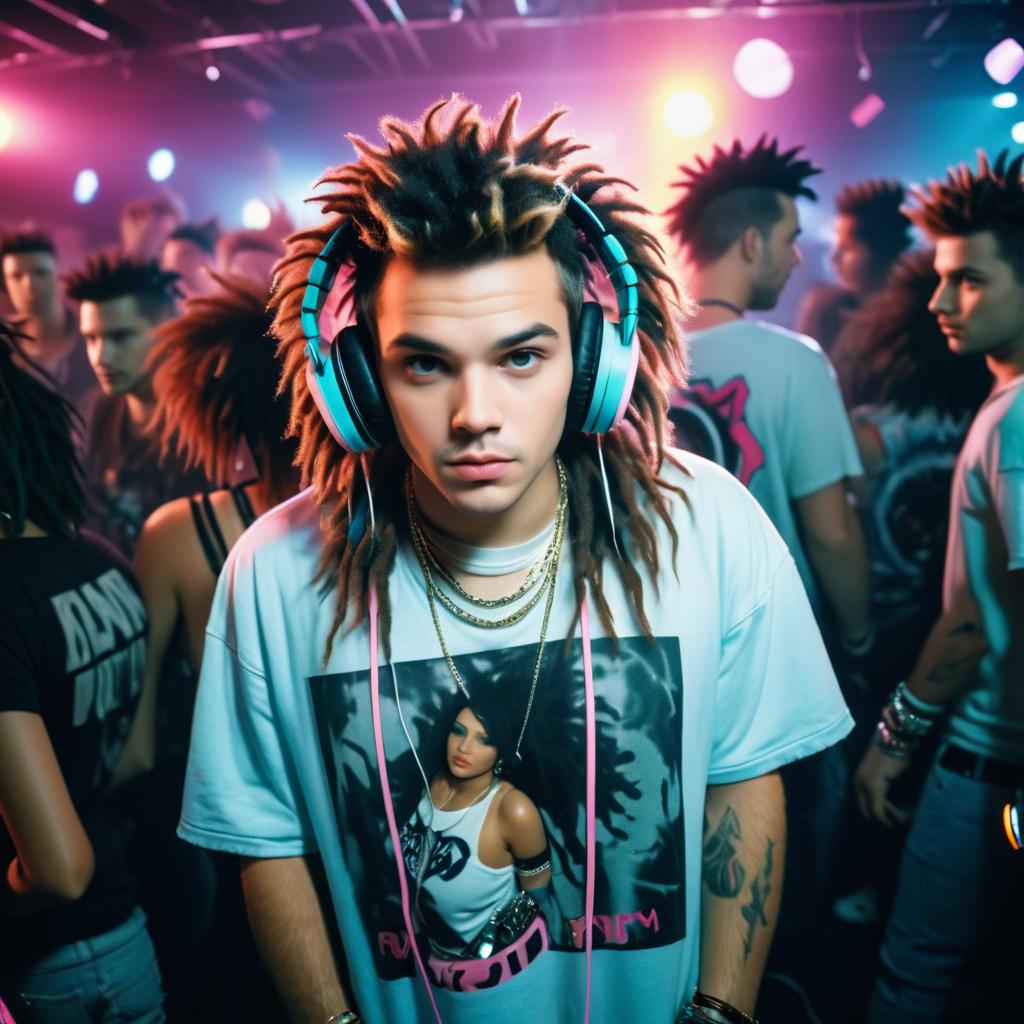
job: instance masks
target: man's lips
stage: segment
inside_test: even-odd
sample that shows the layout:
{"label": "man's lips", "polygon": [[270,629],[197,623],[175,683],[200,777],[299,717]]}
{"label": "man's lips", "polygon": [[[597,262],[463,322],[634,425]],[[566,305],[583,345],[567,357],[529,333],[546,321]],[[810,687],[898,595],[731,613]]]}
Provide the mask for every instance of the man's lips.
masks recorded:
{"label": "man's lips", "polygon": [[449,461],[448,465],[453,473],[461,479],[469,481],[493,480],[502,476],[512,464],[514,460],[495,455],[486,454],[481,456],[476,455],[459,457],[459,459]]}
{"label": "man's lips", "polygon": [[452,758],[453,763],[458,767],[463,768],[468,766],[469,762],[461,757],[456,756]]}

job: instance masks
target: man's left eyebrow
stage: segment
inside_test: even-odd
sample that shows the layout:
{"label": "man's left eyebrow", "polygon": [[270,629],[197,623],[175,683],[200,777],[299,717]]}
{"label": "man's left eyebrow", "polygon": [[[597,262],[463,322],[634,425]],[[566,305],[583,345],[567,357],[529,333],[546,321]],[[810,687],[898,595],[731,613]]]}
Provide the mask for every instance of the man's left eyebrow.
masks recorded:
{"label": "man's left eyebrow", "polygon": [[539,322],[519,332],[505,337],[495,342],[492,348],[496,351],[504,351],[533,340],[540,337],[558,337],[558,332],[551,326]]}

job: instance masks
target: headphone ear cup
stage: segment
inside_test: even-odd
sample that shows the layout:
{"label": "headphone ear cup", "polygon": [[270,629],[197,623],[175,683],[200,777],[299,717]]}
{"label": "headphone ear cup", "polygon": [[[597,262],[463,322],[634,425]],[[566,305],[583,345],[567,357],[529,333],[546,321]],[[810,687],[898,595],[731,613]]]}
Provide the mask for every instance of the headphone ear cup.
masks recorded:
{"label": "headphone ear cup", "polygon": [[376,362],[374,341],[369,332],[358,323],[340,330],[331,347],[331,360],[339,374],[342,391],[350,401],[353,418],[362,431],[368,434],[368,447],[378,447],[395,439],[396,435],[392,416],[381,387]]}
{"label": "headphone ear cup", "polygon": [[604,332],[604,311],[598,303],[584,301],[572,342],[573,366],[573,377],[567,405],[565,433],[579,433],[583,428],[593,397]]}

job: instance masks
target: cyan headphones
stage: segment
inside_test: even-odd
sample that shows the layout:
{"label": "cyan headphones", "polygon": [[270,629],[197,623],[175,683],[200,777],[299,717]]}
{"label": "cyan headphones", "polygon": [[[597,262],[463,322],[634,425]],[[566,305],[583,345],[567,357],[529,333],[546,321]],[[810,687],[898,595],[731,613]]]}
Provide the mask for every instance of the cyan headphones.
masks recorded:
{"label": "cyan headphones", "polygon": [[[566,214],[592,245],[616,289],[619,323],[606,321],[599,303],[584,301],[572,340],[573,378],[567,406],[566,430],[603,435],[622,420],[631,396],[637,370],[640,345],[636,338],[639,309],[638,277],[619,241],[609,233],[584,201],[563,186],[556,185],[560,198],[567,199]],[[334,231],[311,266],[301,308],[301,326],[307,342],[307,381],[312,395],[332,435],[347,451],[357,454],[374,449],[396,438],[394,424],[377,375],[373,340],[368,330],[358,322],[339,331],[324,357],[318,318],[345,257],[351,222],[347,220]]]}

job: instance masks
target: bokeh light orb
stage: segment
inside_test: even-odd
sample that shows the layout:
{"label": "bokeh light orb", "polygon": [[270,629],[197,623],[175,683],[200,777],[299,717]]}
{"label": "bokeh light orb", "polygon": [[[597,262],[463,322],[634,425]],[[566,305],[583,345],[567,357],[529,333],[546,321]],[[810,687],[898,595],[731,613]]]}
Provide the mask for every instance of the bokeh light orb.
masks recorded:
{"label": "bokeh light orb", "polygon": [[221,76],[221,71],[217,65],[210,63],[205,69],[205,77],[211,82],[215,82],[219,80]]}
{"label": "bokeh light orb", "polygon": [[1011,129],[1011,136],[1014,142],[1020,144],[1024,144],[1024,121],[1019,121],[1014,124]]}
{"label": "bokeh light orb", "polygon": [[1011,109],[1017,106],[1018,100],[1018,96],[1013,91],[1006,91],[996,94],[992,99],[992,105],[999,109]]}
{"label": "bokeh light orb", "polygon": [[984,59],[984,67],[992,79],[1001,85],[1007,85],[1024,67],[1024,48],[1015,38],[1005,38],[990,49]]}
{"label": "bokeh light orb", "polygon": [[774,41],[764,38],[756,38],[745,43],[738,51],[733,64],[734,77],[742,89],[750,96],[761,99],[770,99],[783,95],[791,86],[795,74],[792,61],[785,49]]}
{"label": "bokeh light orb", "polygon": [[243,226],[248,229],[263,230],[269,226],[271,218],[271,210],[266,202],[258,198],[251,198],[243,205],[242,216]]}
{"label": "bokeh light orb", "polygon": [[89,167],[80,171],[77,176],[73,188],[73,196],[76,203],[83,205],[90,203],[94,199],[99,187],[99,179],[96,171]]}
{"label": "bokeh light orb", "polygon": [[13,120],[8,112],[0,109],[0,150],[4,149],[10,141],[13,134],[14,128]]}
{"label": "bokeh light orb", "polygon": [[710,104],[703,94],[693,90],[680,90],[672,94],[665,103],[664,112],[665,123],[671,132],[680,138],[689,139],[696,138],[707,133],[713,124],[714,114]]}
{"label": "bokeh light orb", "polygon": [[150,156],[147,163],[148,173],[153,180],[158,182],[167,180],[173,173],[175,165],[175,158],[173,152],[166,148],[161,148],[154,151]]}

